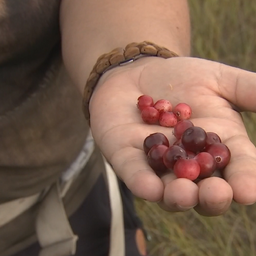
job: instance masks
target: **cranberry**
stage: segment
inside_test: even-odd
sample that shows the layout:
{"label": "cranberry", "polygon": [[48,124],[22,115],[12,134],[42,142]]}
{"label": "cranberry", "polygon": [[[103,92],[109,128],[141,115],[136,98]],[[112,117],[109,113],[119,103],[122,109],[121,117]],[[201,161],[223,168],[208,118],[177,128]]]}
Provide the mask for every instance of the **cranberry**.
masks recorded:
{"label": "cranberry", "polygon": [[200,127],[194,126],[192,127],[191,127],[186,130],[185,131],[182,136],[181,141],[185,149],[196,153],[201,151],[205,148],[206,138],[206,134],[205,130]]}
{"label": "cranberry", "polygon": [[141,111],[141,115],[142,119],[145,123],[152,124],[156,124],[158,122],[159,118],[159,114],[158,110],[157,110],[153,107],[146,107]]}
{"label": "cranberry", "polygon": [[141,95],[138,99],[137,106],[140,111],[141,111],[146,107],[152,107],[154,104],[153,98],[151,96],[145,95]]}
{"label": "cranberry", "polygon": [[198,163],[195,159],[187,159],[181,158],[179,159],[178,159],[174,166],[174,170],[173,168],[174,173],[177,177],[178,178],[186,178],[192,180],[196,180],[198,177],[200,173],[200,167]]}
{"label": "cranberry", "polygon": [[167,168],[172,169],[173,169],[174,165],[178,159],[183,158],[187,158],[187,156],[186,151],[182,148],[176,145],[173,145],[167,149],[163,157],[163,161]]}
{"label": "cranberry", "polygon": [[153,170],[154,170],[156,174],[160,176],[168,171],[168,170],[163,161],[163,156],[166,151],[168,148],[167,146],[163,145],[154,145],[150,150],[148,153],[147,158],[148,163]]}
{"label": "cranberry", "polygon": [[231,156],[230,151],[226,145],[222,143],[220,138],[215,132],[206,132],[203,128],[195,126],[189,119],[192,113],[190,106],[184,103],[179,103],[173,109],[171,102],[165,99],[161,99],[154,103],[153,98],[147,95],[141,95],[138,99],[137,106],[140,111],[143,121],[149,124],[158,124],[165,127],[173,127],[173,134],[177,140],[170,146],[167,137],[163,134],[158,132],[150,134],[149,136],[145,138],[143,145],[143,149],[147,157],[148,163],[155,172],[160,176],[167,172],[171,168],[178,178],[186,178],[195,181],[212,176],[221,171],[229,163]]}
{"label": "cranberry", "polygon": [[159,123],[161,126],[168,127],[174,127],[177,123],[178,122],[177,118],[173,112],[161,112],[159,118]]}
{"label": "cranberry", "polygon": [[170,101],[163,99],[161,99],[157,101],[154,105],[155,108],[160,112],[171,112],[172,110],[172,105]]}
{"label": "cranberry", "polygon": [[184,149],[184,147],[181,141],[181,139],[176,140],[173,144],[173,145],[177,145]]}
{"label": "cranberry", "polygon": [[217,143],[221,143],[221,139],[220,138],[216,133],[212,132],[207,132],[206,135],[207,133],[206,142],[206,148],[213,144]]}
{"label": "cranberry", "polygon": [[194,158],[196,155],[197,154],[193,152],[188,150],[185,150],[187,154],[187,157],[190,159]]}
{"label": "cranberry", "polygon": [[221,143],[217,143],[210,145],[206,150],[206,152],[210,153],[214,158],[216,162],[216,168],[219,169],[224,169],[229,162],[231,157],[231,154],[229,149],[225,144]]}
{"label": "cranberry", "polygon": [[160,133],[154,133],[152,134],[151,134],[144,139],[143,148],[144,152],[147,154],[151,148],[155,145],[164,145],[168,147],[169,147],[169,142],[167,138],[164,134]]}
{"label": "cranberry", "polygon": [[191,107],[188,104],[184,103],[180,103],[176,105],[173,109],[173,111],[179,120],[185,120],[190,118],[192,113]]}
{"label": "cranberry", "polygon": [[185,130],[189,128],[194,126],[194,124],[189,120],[180,120],[182,121],[178,121],[178,122],[174,127],[173,133],[176,138],[179,139],[180,139]]}
{"label": "cranberry", "polygon": [[207,152],[199,152],[194,158],[198,163],[200,167],[200,173],[198,178],[205,178],[209,177],[214,173],[216,166],[216,164],[215,160],[212,155]]}

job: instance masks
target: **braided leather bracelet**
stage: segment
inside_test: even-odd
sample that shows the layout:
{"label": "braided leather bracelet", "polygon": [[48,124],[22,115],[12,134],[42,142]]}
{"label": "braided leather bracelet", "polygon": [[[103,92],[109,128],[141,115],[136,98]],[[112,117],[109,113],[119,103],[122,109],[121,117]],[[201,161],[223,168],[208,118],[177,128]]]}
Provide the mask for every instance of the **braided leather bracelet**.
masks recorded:
{"label": "braided leather bracelet", "polygon": [[98,59],[91,72],[85,86],[83,96],[83,110],[85,117],[88,121],[90,120],[89,105],[90,100],[97,83],[101,76],[103,74],[107,71],[115,67],[125,65],[126,63],[130,63],[142,57],[151,56],[155,56],[164,58],[179,57],[176,53],[171,51],[164,47],[159,46],[151,42],[147,41],[144,41],[140,43],[132,43],[128,44],[125,48],[117,48],[106,54],[101,55]]}

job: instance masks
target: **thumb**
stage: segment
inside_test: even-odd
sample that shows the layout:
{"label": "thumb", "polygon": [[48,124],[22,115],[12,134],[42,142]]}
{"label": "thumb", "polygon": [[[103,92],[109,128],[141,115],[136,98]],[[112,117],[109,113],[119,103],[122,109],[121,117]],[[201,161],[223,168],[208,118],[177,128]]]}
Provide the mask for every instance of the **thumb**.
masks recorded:
{"label": "thumb", "polygon": [[219,91],[222,97],[223,97],[240,109],[240,110],[256,112],[256,73],[233,67],[222,64],[220,65],[219,80]]}

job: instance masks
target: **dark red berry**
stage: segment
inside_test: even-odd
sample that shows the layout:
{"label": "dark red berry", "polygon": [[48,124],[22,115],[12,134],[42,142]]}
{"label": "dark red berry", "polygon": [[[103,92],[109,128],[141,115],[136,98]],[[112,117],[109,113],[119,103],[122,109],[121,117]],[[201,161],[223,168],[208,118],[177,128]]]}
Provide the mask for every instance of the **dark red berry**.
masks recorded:
{"label": "dark red berry", "polygon": [[205,148],[206,138],[206,134],[205,130],[200,127],[194,126],[193,126],[184,131],[183,135],[182,136],[181,141],[185,149],[196,153],[201,151]]}
{"label": "dark red berry", "polygon": [[163,145],[154,145],[150,150],[148,153],[147,158],[148,163],[153,170],[154,170],[156,174],[160,176],[167,172],[168,170],[163,161],[163,156],[168,148],[167,146]]}
{"label": "dark red berry", "polygon": [[181,141],[181,139],[176,140],[173,144],[174,145],[175,145],[179,146],[184,149],[184,147]]}
{"label": "dark red berry", "polygon": [[217,143],[221,143],[221,139],[220,138],[216,133],[212,132],[207,132],[206,135],[207,133],[206,142],[206,148],[213,144]]}
{"label": "dark red berry", "polygon": [[214,173],[216,166],[216,164],[215,160],[212,155],[207,152],[199,152],[194,158],[198,163],[200,167],[200,173],[198,178],[205,178],[209,177]]}
{"label": "dark red berry", "polygon": [[164,145],[168,147],[169,147],[169,142],[167,138],[164,134],[160,133],[155,133],[151,134],[144,139],[143,145],[143,149],[146,154],[148,153],[151,148],[155,145]]}
{"label": "dark red berry", "polygon": [[230,160],[231,156],[230,150],[229,149],[225,144],[221,143],[217,143],[210,145],[206,150],[206,152],[210,153],[212,155],[216,162],[216,168],[219,169],[223,169],[226,167]]}
{"label": "dark red berry", "polygon": [[183,158],[187,158],[187,156],[186,151],[182,148],[176,145],[171,145],[166,151],[163,157],[163,161],[167,168],[172,169],[173,169],[174,165],[178,159]]}
{"label": "dark red berry", "polygon": [[187,157],[190,159],[194,158],[196,155],[197,154],[191,151],[185,150],[187,154]]}

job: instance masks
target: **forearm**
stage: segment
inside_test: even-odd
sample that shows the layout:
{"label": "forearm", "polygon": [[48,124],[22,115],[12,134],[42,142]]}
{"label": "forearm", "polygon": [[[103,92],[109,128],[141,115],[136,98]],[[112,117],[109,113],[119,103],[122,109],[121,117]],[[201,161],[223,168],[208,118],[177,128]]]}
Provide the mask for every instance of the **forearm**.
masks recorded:
{"label": "forearm", "polygon": [[103,1],[97,0],[90,1],[82,0],[62,0],[61,13],[61,21],[63,56],[65,63],[72,78],[81,92],[91,70],[97,59],[101,54],[106,53],[117,47],[123,47],[132,42],[139,42],[147,40],[166,47],[180,55],[189,55],[190,49],[190,26],[187,2],[184,0],[179,1],[175,0],[121,0],[117,1],[113,0],[107,0]]}

